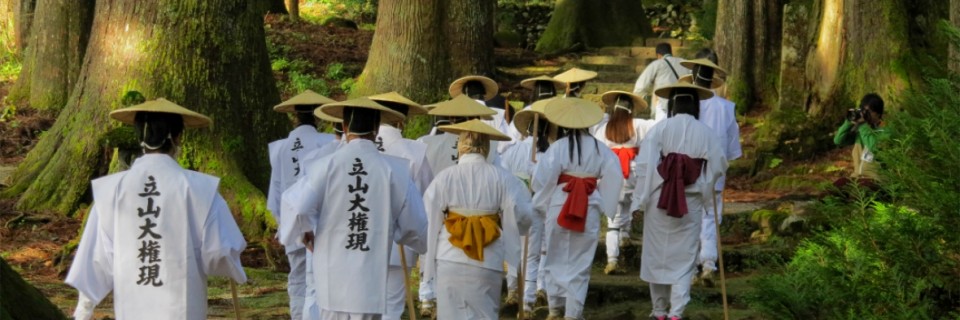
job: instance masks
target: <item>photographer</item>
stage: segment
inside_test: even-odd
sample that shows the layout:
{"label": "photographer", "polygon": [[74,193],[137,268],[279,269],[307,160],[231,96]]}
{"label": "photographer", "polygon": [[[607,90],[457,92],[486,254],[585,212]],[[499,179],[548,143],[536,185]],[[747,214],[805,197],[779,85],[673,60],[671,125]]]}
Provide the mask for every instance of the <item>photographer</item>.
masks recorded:
{"label": "photographer", "polygon": [[888,134],[882,126],[882,119],[884,111],[884,103],[881,97],[874,93],[869,93],[862,98],[859,108],[848,110],[846,119],[837,132],[833,140],[838,146],[854,145],[852,152],[853,162],[853,172],[849,178],[838,179],[833,185],[841,189],[851,182],[855,182],[861,186],[874,191],[879,189],[877,172],[878,166],[874,155],[877,149],[878,142],[885,140]]}

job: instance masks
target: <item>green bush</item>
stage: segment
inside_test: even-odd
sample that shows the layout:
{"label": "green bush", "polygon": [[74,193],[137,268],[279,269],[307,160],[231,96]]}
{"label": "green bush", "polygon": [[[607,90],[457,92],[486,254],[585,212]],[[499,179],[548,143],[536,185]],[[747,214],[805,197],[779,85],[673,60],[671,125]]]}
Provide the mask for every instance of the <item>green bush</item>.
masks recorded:
{"label": "green bush", "polygon": [[876,202],[871,195],[854,189],[854,201],[843,202],[832,199],[814,208],[827,225],[818,234],[802,243],[784,272],[760,280],[751,300],[753,307],[776,319],[935,319],[960,317],[960,234],[955,230],[960,223],[960,148],[953,142],[960,133],[960,76],[942,74],[942,70],[925,71],[929,76],[919,87],[905,91],[899,99],[888,99],[888,111],[904,105],[904,111],[890,111],[885,118],[893,137],[878,147],[877,158],[881,163],[882,184],[891,204]]}

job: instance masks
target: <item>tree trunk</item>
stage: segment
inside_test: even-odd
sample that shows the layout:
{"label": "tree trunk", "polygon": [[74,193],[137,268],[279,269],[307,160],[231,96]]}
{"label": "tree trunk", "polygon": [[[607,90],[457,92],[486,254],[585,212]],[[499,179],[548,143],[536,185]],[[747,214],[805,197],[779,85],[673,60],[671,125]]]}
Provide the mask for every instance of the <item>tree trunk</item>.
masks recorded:
{"label": "tree trunk", "polygon": [[632,0],[607,0],[600,5],[588,0],[557,0],[553,14],[547,27],[537,44],[536,51],[545,53],[556,52],[571,48],[579,44],[586,47],[597,48],[607,46],[627,46],[633,44],[634,38],[652,36],[652,28],[644,13],[642,1]]}
{"label": "tree trunk", "polygon": [[299,0],[286,0],[286,6],[288,14],[291,20],[291,21],[295,22],[299,21],[300,18],[299,13]]}
{"label": "tree trunk", "polygon": [[0,56],[1,56],[7,53],[15,53],[17,48],[15,39],[14,0],[0,0]]}
{"label": "tree trunk", "polygon": [[776,82],[779,72],[779,56],[782,24],[781,20],[782,0],[773,1],[761,0],[746,1],[742,0],[719,0],[716,31],[714,42],[721,66],[727,70],[728,98],[737,104],[738,111],[745,112],[755,105],[763,105],[774,104],[777,97]]}
{"label": "tree trunk", "polygon": [[65,315],[39,291],[34,287],[25,281],[17,272],[12,269],[2,257],[0,257],[0,320],[29,319],[66,319]]}
{"label": "tree trunk", "polygon": [[108,112],[120,106],[121,97],[129,90],[141,91],[148,99],[163,97],[209,116],[216,122],[210,129],[185,130],[178,160],[185,167],[221,177],[221,190],[234,212],[242,216],[238,221],[248,239],[264,237],[268,222],[263,193],[269,178],[269,164],[264,148],[270,140],[283,136],[287,121],[269,110],[279,99],[266,50],[262,18],[266,8],[254,6],[243,0],[166,0],[145,2],[136,0],[99,0],[96,4],[93,26],[81,73],[76,86],[54,125],[28,154],[11,179],[11,186],[2,193],[6,196],[20,196],[16,207],[31,210],[46,209],[66,213],[73,211],[81,201],[89,200],[89,179],[105,172],[113,152],[104,146],[105,133],[121,125],[108,119]]}
{"label": "tree trunk", "polygon": [[14,103],[27,102],[31,108],[43,111],[48,110],[56,112],[62,109],[79,75],[93,18],[94,0],[38,0],[27,49],[23,57],[23,69],[10,95]]}
{"label": "tree trunk", "polygon": [[14,28],[14,38],[16,50],[18,54],[24,50],[29,37],[31,25],[33,20],[34,12],[36,4],[36,0],[12,0],[13,4],[13,10],[14,14],[13,18]]}
{"label": "tree trunk", "polygon": [[[956,73],[960,73],[960,48],[956,42],[951,42],[949,51],[950,63],[950,70]],[[949,18],[952,25],[956,28],[960,28],[960,0],[950,0]]]}
{"label": "tree trunk", "polygon": [[493,0],[454,1],[450,0],[382,0],[379,4],[376,28],[367,63],[351,95],[360,96],[391,91],[397,91],[417,101],[432,102],[447,98],[447,89],[450,82],[456,78],[468,74],[493,75]]}
{"label": "tree trunk", "polygon": [[268,13],[277,14],[288,14],[285,4],[285,0],[269,0],[267,4],[267,11]]}

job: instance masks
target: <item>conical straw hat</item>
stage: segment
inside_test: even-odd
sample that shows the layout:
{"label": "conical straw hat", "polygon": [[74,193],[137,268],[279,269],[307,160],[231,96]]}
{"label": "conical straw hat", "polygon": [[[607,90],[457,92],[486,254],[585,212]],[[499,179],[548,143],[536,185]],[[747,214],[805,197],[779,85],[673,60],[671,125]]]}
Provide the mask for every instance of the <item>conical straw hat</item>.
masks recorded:
{"label": "conical straw hat", "polygon": [[696,59],[692,60],[687,60],[680,63],[685,68],[693,70],[695,66],[699,65],[700,66],[707,67],[713,69],[716,77],[725,77],[727,71],[715,64],[711,61],[707,59]]}
{"label": "conical straw hat", "polygon": [[275,106],[274,111],[286,113],[291,113],[296,112],[296,106],[314,106],[318,107],[330,103],[336,102],[336,101],[310,90],[305,90],[305,91]]}
{"label": "conical straw hat", "polygon": [[525,79],[520,82],[521,87],[526,89],[533,90],[536,83],[540,81],[550,82],[558,93],[563,92],[566,90],[567,83],[560,81],[545,75],[536,77],[530,78]]}
{"label": "conical straw hat", "polygon": [[[390,102],[404,105],[408,107],[406,114],[407,116],[420,115],[425,115],[428,111],[424,107],[417,103],[409,99],[394,91],[394,92],[385,93],[376,95],[370,96],[368,98],[377,102]],[[385,105],[389,108],[391,106]]]}
{"label": "conical straw hat", "polygon": [[601,97],[601,100],[606,107],[607,110],[613,109],[618,97],[628,96],[625,98],[632,100],[633,108],[632,113],[636,114],[649,108],[645,100],[641,97],[637,95],[630,92],[615,90],[604,93]]}
{"label": "conical straw hat", "polygon": [[383,106],[368,98],[367,97],[360,98],[339,102],[330,103],[322,106],[314,111],[315,115],[325,114],[330,117],[340,119],[342,122],[344,108],[349,107],[370,109],[380,111],[381,121],[388,121],[395,122],[404,120],[405,116],[398,112]]}
{"label": "conical straw hat", "polygon": [[654,90],[654,94],[661,98],[670,99],[670,95],[674,90],[679,89],[691,89],[696,90],[700,100],[705,100],[710,98],[714,96],[713,92],[708,89],[695,85],[688,83],[678,82],[673,84],[661,87]]}
{"label": "conical straw hat", "polygon": [[479,133],[488,136],[490,140],[497,141],[507,141],[512,139],[510,137],[503,134],[496,129],[484,123],[480,120],[475,119],[472,120],[452,125],[447,125],[439,126],[438,130],[454,134],[458,134],[468,132]]}
{"label": "conical straw hat", "polygon": [[135,120],[137,112],[152,112],[177,114],[182,116],[184,127],[189,128],[196,128],[207,127],[213,122],[209,117],[185,108],[163,98],[158,99],[145,102],[141,104],[112,111],[109,115],[112,119],[131,125],[135,124]]}
{"label": "conical straw hat", "polygon": [[585,70],[577,68],[573,68],[553,77],[553,79],[566,83],[574,83],[588,81],[597,77],[598,73],[593,71]]}
{"label": "conical straw hat", "polygon": [[471,75],[460,78],[453,81],[449,88],[449,94],[454,98],[463,94],[463,88],[466,83],[472,81],[477,81],[481,83],[485,90],[484,100],[490,100],[499,92],[499,85],[493,80],[487,77],[475,75]]}
{"label": "conical straw hat", "polygon": [[522,110],[514,114],[513,120],[512,122],[516,129],[522,133],[526,133],[535,118],[536,114],[539,114],[541,121],[546,121],[546,117],[543,115],[544,107],[550,102],[558,98],[550,98],[536,101],[528,108]]}
{"label": "conical straw hat", "polygon": [[454,117],[483,117],[487,119],[492,119],[492,115],[496,114],[496,111],[464,95],[459,95],[450,100],[435,104],[428,114],[437,116]]}
{"label": "conical straw hat", "polygon": [[[711,85],[709,89],[716,89],[724,85],[725,83],[723,79],[719,77],[715,74],[712,80],[711,81]],[[693,75],[691,74],[686,74],[688,75],[681,76],[678,81],[684,83],[688,83],[693,84],[692,79],[693,81]]]}
{"label": "conical straw hat", "polygon": [[593,102],[579,98],[563,98],[559,99],[555,99],[546,105],[544,109],[544,114],[550,122],[564,128],[577,129],[588,128],[600,122],[603,117],[603,111]]}

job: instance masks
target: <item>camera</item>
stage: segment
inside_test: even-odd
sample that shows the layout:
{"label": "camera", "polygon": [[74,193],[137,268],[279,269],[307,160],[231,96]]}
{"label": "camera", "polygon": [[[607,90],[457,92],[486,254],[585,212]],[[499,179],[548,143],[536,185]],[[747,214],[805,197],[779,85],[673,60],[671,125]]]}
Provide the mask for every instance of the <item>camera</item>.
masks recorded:
{"label": "camera", "polygon": [[850,121],[851,122],[855,122],[858,120],[862,119],[864,116],[865,110],[861,108],[856,108],[858,109],[848,109],[847,113],[846,114],[846,119]]}

